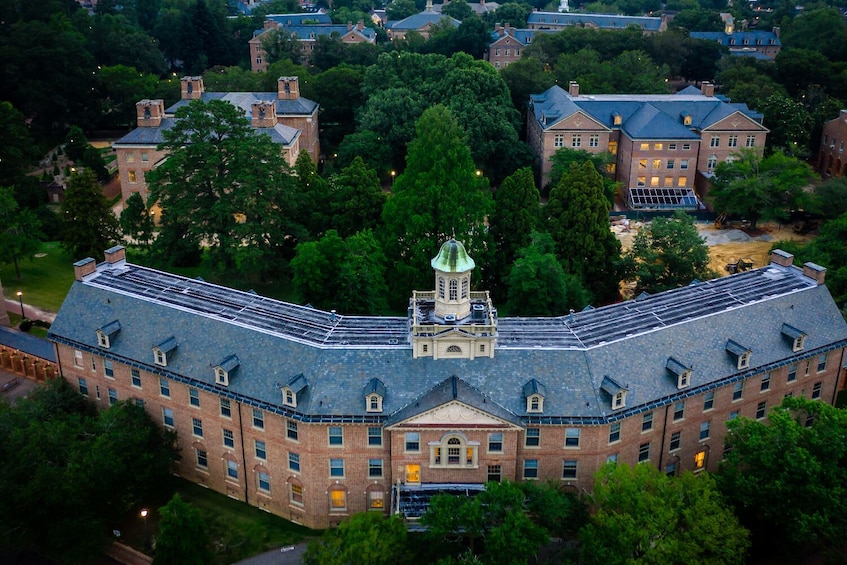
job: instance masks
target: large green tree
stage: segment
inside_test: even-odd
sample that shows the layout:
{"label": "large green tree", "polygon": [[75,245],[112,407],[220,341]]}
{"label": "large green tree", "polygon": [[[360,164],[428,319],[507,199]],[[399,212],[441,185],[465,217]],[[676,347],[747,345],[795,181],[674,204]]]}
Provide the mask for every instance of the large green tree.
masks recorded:
{"label": "large green tree", "polygon": [[203,565],[212,561],[213,555],[209,548],[210,544],[208,529],[198,509],[183,500],[178,493],[173,495],[170,501],[158,511],[160,517],[156,542],[155,556],[153,561],[153,565]]}
{"label": "large green tree", "polygon": [[651,464],[638,464],[634,468],[624,464],[608,463],[597,471],[591,500],[594,510],[589,523],[580,530],[579,537],[581,562],[587,565],[610,565],[636,563],[687,564],[691,563],[742,564],[749,544],[748,534],[722,498],[711,476],[704,474],[696,476],[688,471],[679,477],[667,476]]}
{"label": "large green tree", "polygon": [[656,293],[686,285],[697,279],[702,280],[712,278],[716,275],[709,269],[709,252],[704,240],[699,234],[691,216],[682,211],[677,211],[672,218],[655,217],[650,224],[643,227],[635,236],[632,247],[625,257],[630,261],[631,274],[637,281],[636,292]]}
{"label": "large green tree", "polygon": [[768,413],[767,422],[740,418],[728,422],[729,433],[725,441],[729,449],[717,476],[719,486],[745,523],[753,530],[756,543],[782,550],[793,547],[798,550],[809,543],[825,547],[841,547],[847,531],[847,517],[843,512],[847,499],[847,443],[843,440],[847,432],[847,413],[824,402],[810,400],[800,397],[789,397]]}
{"label": "large green tree", "polygon": [[356,156],[351,164],[330,179],[330,195],[329,202],[332,214],[331,224],[343,237],[347,237],[365,229],[375,229],[380,225],[382,210],[386,200],[386,195],[383,191],[376,172],[367,166],[361,157]]}
{"label": "large green tree", "polygon": [[759,220],[782,220],[787,218],[791,210],[804,207],[809,200],[808,194],[803,190],[816,176],[809,165],[800,160],[778,152],[764,158],[760,157],[754,150],[742,150],[733,161],[719,163],[716,168],[709,195],[716,211],[739,215],[750,220],[753,230]]}
{"label": "large green tree", "polygon": [[432,286],[430,260],[435,257],[444,241],[454,236],[462,242],[480,266],[485,264],[486,234],[485,219],[493,207],[487,179],[477,174],[463,130],[448,109],[440,105],[426,110],[416,124],[417,137],[409,145],[406,170],[396,178],[393,191],[383,210],[384,233],[383,246],[391,266],[392,277],[389,283],[397,306],[405,302],[413,289],[426,289]]}
{"label": "large green tree", "polygon": [[37,251],[40,245],[40,222],[33,211],[26,209],[21,210],[14,198],[14,189],[0,186],[0,262],[13,262],[17,279],[21,278],[19,263],[23,258],[32,259],[32,255]]}
{"label": "large green tree", "polygon": [[376,565],[391,565],[401,562],[404,556],[406,537],[406,524],[397,516],[384,517],[381,513],[364,512],[353,515],[340,524],[338,528],[326,530],[321,538],[310,542],[302,561],[306,565],[346,565],[356,563],[366,563]]}
{"label": "large green tree", "polygon": [[570,166],[574,163],[581,164],[590,161],[602,178],[604,194],[609,201],[610,205],[614,203],[614,199],[620,185],[612,177],[605,174],[607,167],[615,162],[614,156],[609,152],[592,153],[582,149],[578,150],[570,148],[560,148],[549,158],[552,164],[549,184],[545,191],[549,192],[550,187],[557,185],[562,176],[570,170]]}
{"label": "large green tree", "polygon": [[619,283],[622,276],[621,245],[610,229],[609,213],[610,205],[603,192],[603,180],[592,162],[586,162],[581,165],[574,163],[552,190],[546,209],[548,231],[556,243],[556,253],[565,271],[578,277],[590,294],[593,303],[606,304],[619,298]]}
{"label": "large green tree", "polygon": [[141,193],[133,193],[126,201],[125,206],[121,213],[119,220],[120,227],[124,237],[130,238],[133,243],[146,250],[149,246],[152,237],[154,226],[153,220],[140,194]]}
{"label": "large green tree", "polygon": [[91,169],[84,169],[72,174],[61,207],[62,216],[60,233],[63,247],[77,260],[88,257],[101,258],[103,251],[116,243],[119,239],[118,222],[102,190],[101,186]]}

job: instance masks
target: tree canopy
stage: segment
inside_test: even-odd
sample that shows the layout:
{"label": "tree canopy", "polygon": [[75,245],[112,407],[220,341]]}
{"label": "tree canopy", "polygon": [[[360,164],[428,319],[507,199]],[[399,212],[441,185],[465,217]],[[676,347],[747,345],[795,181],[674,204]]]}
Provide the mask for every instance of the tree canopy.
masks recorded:
{"label": "tree canopy", "polygon": [[5,262],[13,261],[17,278],[21,278],[19,263],[24,258],[32,259],[32,255],[37,251],[40,245],[39,239],[41,235],[40,228],[40,222],[33,211],[26,209],[21,210],[14,198],[14,189],[0,186],[0,261]]}
{"label": "tree canopy", "polygon": [[326,530],[320,539],[311,541],[303,558],[304,565],[346,565],[354,563],[366,563],[376,565],[391,565],[399,562],[404,555],[406,536],[406,525],[396,514],[386,518],[380,513],[364,512],[355,514],[340,524],[338,528]]}
{"label": "tree canopy", "polygon": [[77,260],[89,257],[97,258],[102,256],[104,250],[109,248],[117,242],[119,237],[118,222],[102,191],[102,187],[90,169],[84,169],[72,174],[61,207],[61,230],[62,246]]}

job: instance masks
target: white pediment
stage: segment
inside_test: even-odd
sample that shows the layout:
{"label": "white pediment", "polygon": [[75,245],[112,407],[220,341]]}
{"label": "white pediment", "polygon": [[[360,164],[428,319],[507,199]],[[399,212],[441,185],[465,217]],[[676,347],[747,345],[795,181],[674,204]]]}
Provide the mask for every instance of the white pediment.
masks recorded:
{"label": "white pediment", "polygon": [[488,413],[454,400],[430,410],[423,412],[396,424],[390,427],[398,427],[437,426],[441,427],[448,426],[456,428],[469,427],[493,427],[519,429],[519,427],[511,423],[496,417]]}

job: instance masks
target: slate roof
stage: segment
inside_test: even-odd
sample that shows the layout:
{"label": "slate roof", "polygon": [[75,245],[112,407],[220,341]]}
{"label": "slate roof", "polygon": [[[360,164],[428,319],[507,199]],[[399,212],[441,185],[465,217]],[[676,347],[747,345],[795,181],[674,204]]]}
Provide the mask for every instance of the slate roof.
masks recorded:
{"label": "slate roof", "polygon": [[[704,130],[738,111],[761,125],[762,114],[749,109],[745,104],[728,103],[720,98],[704,96],[697,90],[695,94],[690,87],[675,94],[584,94],[574,97],[557,84],[542,93],[530,95],[530,109],[544,130],[554,127],[560,120],[581,110],[609,129],[621,129],[635,139],[700,139],[695,132]],[[691,115],[691,126],[685,126],[679,118],[683,115]],[[615,125],[613,119],[614,114],[621,115],[621,125]]]}
{"label": "slate roof", "polygon": [[329,36],[336,32],[341,38],[351,32],[361,36],[367,40],[373,42],[376,38],[376,32],[372,28],[364,27],[361,31],[355,28],[349,30],[347,24],[306,24],[302,25],[287,25],[280,28],[290,33],[299,40],[304,41],[313,40],[320,36]]}
{"label": "slate roof", "polygon": [[546,34],[550,34],[555,33],[560,30],[545,29],[541,30],[509,28],[507,33],[505,29],[502,37],[498,31],[491,31],[491,39],[492,43],[496,43],[498,41],[510,36],[517,40],[524,46],[526,46],[530,44],[534,35],[541,33]]}
{"label": "slate roof", "polygon": [[[310,421],[395,421],[431,391],[433,400],[448,393],[436,387],[455,376],[485,405],[494,404],[530,423],[599,423],[655,407],[823,351],[847,344],[847,326],[826,287],[803,275],[800,268],[773,265],[630,301],[560,317],[500,319],[494,358],[454,359],[413,358],[407,318],[344,316],[278,301],[121,262],[99,264],[96,272],[73,284],[48,336],[56,342],[89,351],[271,411]],[[527,414],[522,387],[532,377],[545,384],[544,414]],[[375,377],[386,385],[382,414],[367,413],[361,390]],[[294,410],[283,405],[279,386],[302,374],[310,384]],[[237,355],[241,365],[227,388],[215,385],[213,365],[231,353]],[[613,412],[600,387],[607,376],[628,390],[626,408]],[[691,368],[690,386],[680,392],[665,371],[670,355]],[[752,352],[748,371],[738,372],[735,360],[725,351],[728,339],[741,343]],[[179,342],[166,367],[155,367],[151,348],[172,336]],[[107,350],[98,346],[96,329],[116,319],[122,327]],[[807,332],[803,351],[796,354],[782,333],[783,323]]]}
{"label": "slate roof", "polygon": [[392,22],[388,22],[385,26],[385,30],[400,31],[413,31],[418,30],[428,25],[437,24],[443,21],[449,23],[453,27],[458,27],[462,23],[454,18],[431,11],[424,11],[401,20]]}
{"label": "slate roof", "polygon": [[[782,46],[779,37],[771,31],[737,31],[730,34],[722,32],[690,32],[689,37],[696,39],[702,39],[716,41],[727,47],[734,48],[751,47],[774,46]],[[756,41],[762,41],[758,45]]]}
{"label": "slate roof", "polygon": [[528,16],[527,24],[531,26],[561,26],[592,25],[604,29],[625,29],[629,26],[634,25],[649,31],[660,31],[662,19],[658,17],[628,16],[619,15],[576,13],[542,12],[533,12]]}
{"label": "slate roof", "polygon": [[299,26],[313,24],[333,24],[331,18],[327,13],[321,12],[312,12],[310,13],[272,14],[265,15],[265,21],[273,21],[279,25],[284,27],[295,26]]}
{"label": "slate roof", "polygon": [[[204,92],[200,98],[205,102],[212,100],[224,100],[244,110],[246,116],[250,117],[253,102],[275,102],[277,116],[292,115],[311,115],[318,107],[317,103],[302,96],[295,99],[279,99],[277,92]],[[189,104],[191,100],[180,100],[165,111],[172,116],[181,107]]]}
{"label": "slate roof", "polygon": [[52,343],[46,340],[15,329],[0,326],[0,344],[55,363],[56,361],[55,351]]}
{"label": "slate roof", "polygon": [[174,118],[163,118],[160,127],[139,127],[131,131],[113,143],[114,147],[119,147],[123,145],[135,145],[156,146],[165,141],[163,132],[172,129],[176,121]]}

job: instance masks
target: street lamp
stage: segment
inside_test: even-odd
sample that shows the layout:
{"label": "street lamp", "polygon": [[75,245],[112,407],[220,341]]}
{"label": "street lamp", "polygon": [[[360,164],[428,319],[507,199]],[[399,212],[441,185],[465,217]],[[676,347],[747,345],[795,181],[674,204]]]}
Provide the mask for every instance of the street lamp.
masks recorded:
{"label": "street lamp", "polygon": [[392,187],[393,187],[396,174],[396,171],[392,170],[390,173],[392,180]]}
{"label": "street lamp", "polygon": [[150,542],[148,526],[147,518],[148,514],[148,510],[144,507],[140,512],[140,516],[144,519],[145,542],[145,546],[148,550],[150,547]]}
{"label": "street lamp", "polygon": [[18,297],[21,310],[21,316],[22,320],[25,319],[24,308],[24,306],[22,300],[22,291],[17,291],[17,297]]}

